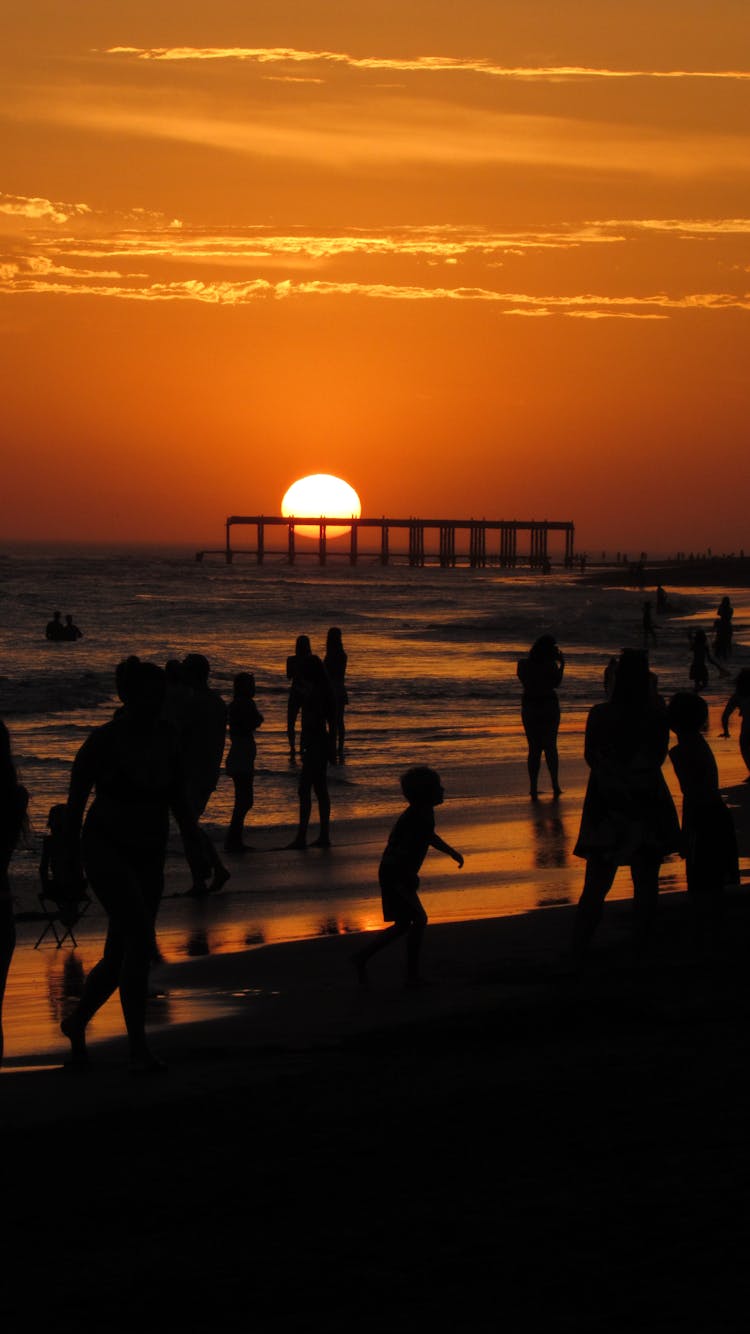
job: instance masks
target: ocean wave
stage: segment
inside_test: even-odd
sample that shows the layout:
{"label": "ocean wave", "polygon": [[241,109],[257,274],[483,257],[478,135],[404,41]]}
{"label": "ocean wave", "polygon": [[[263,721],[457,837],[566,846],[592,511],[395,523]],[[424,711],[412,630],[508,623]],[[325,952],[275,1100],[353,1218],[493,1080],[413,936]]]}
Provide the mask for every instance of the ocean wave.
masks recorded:
{"label": "ocean wave", "polygon": [[94,709],[112,698],[112,674],[85,672],[80,674],[60,675],[41,674],[17,678],[7,677],[0,680],[0,714],[7,716],[20,715],[66,713],[87,709]]}

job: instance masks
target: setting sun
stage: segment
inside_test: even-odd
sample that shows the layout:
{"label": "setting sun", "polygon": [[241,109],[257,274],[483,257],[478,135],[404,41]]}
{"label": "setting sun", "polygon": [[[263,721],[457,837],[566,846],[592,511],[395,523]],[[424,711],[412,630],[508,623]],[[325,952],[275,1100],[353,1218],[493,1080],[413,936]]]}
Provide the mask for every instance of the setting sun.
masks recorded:
{"label": "setting sun", "polygon": [[[283,517],[292,518],[298,515],[307,518],[343,519],[361,516],[361,503],[356,491],[344,480],[328,474],[314,474],[297,480],[286,492],[281,503],[281,513]],[[318,538],[319,526],[295,525],[295,535]],[[327,538],[333,538],[349,534],[349,526],[327,525]]]}

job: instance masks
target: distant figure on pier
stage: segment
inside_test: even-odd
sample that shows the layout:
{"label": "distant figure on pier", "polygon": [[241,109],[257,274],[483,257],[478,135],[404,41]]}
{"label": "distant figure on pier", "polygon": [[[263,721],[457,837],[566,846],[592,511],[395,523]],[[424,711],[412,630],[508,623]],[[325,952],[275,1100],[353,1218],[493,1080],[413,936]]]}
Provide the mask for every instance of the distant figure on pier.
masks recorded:
{"label": "distant figure on pier", "polygon": [[739,740],[739,747],[741,755],[749,772],[746,782],[750,782],[750,668],[745,668],[738,673],[735,684],[735,690],[728,700],[721,717],[722,734],[725,739],[729,737],[729,721],[734,711],[739,711],[741,720]]}
{"label": "distant figure on pier", "polygon": [[348,695],[345,680],[348,656],[343,646],[341,629],[336,626],[328,629],[324,664],[333,688],[336,704],[336,719],[334,727],[334,747],[336,760],[340,765],[344,760],[345,724],[345,710],[348,703]]}
{"label": "distant figure on pier", "polygon": [[72,615],[67,614],[65,618],[65,622],[63,629],[62,638],[67,641],[74,641],[82,638],[82,633],[79,627],[74,623]]}
{"label": "distant figure on pier", "polygon": [[717,610],[717,617],[714,624],[714,651],[717,658],[726,660],[731,656],[733,631],[732,623],[733,609],[729,596],[724,596],[721,601]]}
{"label": "distant figure on pier", "polygon": [[685,858],[688,895],[691,906],[697,946],[711,943],[722,914],[725,885],[738,884],[739,874],[737,839],[732,816],[721,795],[716,761],[704,734],[708,725],[708,707],[700,695],[685,691],[673,695],[667,710],[669,725],[677,737],[677,744],[668,752],[683,795],[682,828],[682,854]]}
{"label": "distant figure on pier", "polygon": [[16,942],[15,922],[11,890],[8,875],[9,866],[13,853],[21,839],[26,824],[29,795],[26,788],[19,782],[13,758],[9,733],[4,723],[0,722],[0,1065],[3,1055],[2,1008],[7,977]]}
{"label": "distant figure on pier", "polygon": [[582,965],[619,866],[629,866],[633,883],[635,944],[639,953],[646,945],[657,906],[660,864],[665,856],[679,849],[680,833],[676,810],[661,770],[668,751],[669,729],[665,705],[658,694],[645,652],[629,649],[619,655],[611,699],[590,709],[586,726],[584,755],[590,771],[574,854],[586,860],[584,887],[576,910],[572,948],[574,966]]}
{"label": "distant figure on pier", "polygon": [[517,675],[523,687],[522,706],[522,721],[528,744],[528,768],[531,800],[538,801],[538,777],[543,753],[546,761],[553,787],[553,796],[560,796],[557,738],[560,720],[560,706],[556,691],[563,679],[565,663],[563,654],[552,635],[546,634],[536,640],[526,658],[517,663]]}
{"label": "distant figure on pier", "polygon": [[[201,653],[190,653],[182,662],[183,675],[188,691],[185,701],[182,727],[179,736],[185,771],[188,798],[193,818],[199,822],[218,783],[223,758],[227,721],[227,709],[221,695],[209,686],[210,664]],[[204,879],[194,880],[190,892],[199,895],[219,890],[230,877],[207,833],[198,826],[206,864]],[[204,883],[210,874],[210,883]]]}
{"label": "distant figure on pier", "polygon": [[234,805],[224,847],[228,853],[240,853],[251,850],[244,840],[244,820],[254,803],[254,783],[255,763],[257,750],[255,732],[262,725],[263,717],[255,702],[255,676],[248,672],[241,672],[234,677],[233,696],[228,708],[228,722],[230,745],[225,764],[226,772],[232,779],[234,787]]}
{"label": "distant figure on pier", "polygon": [[717,669],[721,675],[727,677],[728,673],[711,654],[706,633],[703,629],[696,629],[690,637],[690,646],[692,655],[689,671],[689,677],[694,682],[694,691],[700,691],[706,687],[709,680],[708,667],[709,663]]}
{"label": "distant figure on pier", "polygon": [[642,624],[644,647],[646,650],[651,645],[656,646],[657,641],[655,628],[652,616],[651,605],[651,601],[647,600],[643,603],[642,614]]}
{"label": "distant figure on pier", "polygon": [[420,869],[430,847],[450,856],[461,869],[464,857],[436,834],[434,808],[444,802],[444,792],[438,772],[423,765],[408,770],[401,779],[401,789],[408,804],[393,826],[380,862],[379,875],[384,921],[393,924],[376,933],[373,941],[356,952],[353,959],[359,982],[366,986],[368,962],[378,953],[401,937],[406,936],[407,963],[406,986],[419,984],[419,962],[422,940],[428,919],[418,895]]}
{"label": "distant figure on pier", "polygon": [[64,640],[65,636],[65,629],[61,617],[60,611],[54,611],[52,619],[46,624],[45,636],[47,640],[60,642]]}
{"label": "distant figure on pier", "polygon": [[293,849],[304,850],[307,846],[307,832],[311,815],[313,790],[317,798],[320,824],[319,836],[311,846],[323,848],[330,848],[330,816],[331,804],[327,781],[327,767],[333,755],[333,738],[336,714],[336,702],[331,683],[322,661],[317,655],[309,654],[301,659],[297,688],[301,696],[300,754],[301,770],[298,787],[299,803],[299,821],[296,836],[288,846]]}
{"label": "distant figure on pier", "polygon": [[307,635],[302,634],[297,637],[294,654],[287,657],[286,674],[291,683],[289,691],[287,707],[287,733],[289,748],[290,765],[296,763],[295,728],[296,722],[302,703],[302,695],[300,687],[300,676],[302,663],[312,652],[310,639]]}

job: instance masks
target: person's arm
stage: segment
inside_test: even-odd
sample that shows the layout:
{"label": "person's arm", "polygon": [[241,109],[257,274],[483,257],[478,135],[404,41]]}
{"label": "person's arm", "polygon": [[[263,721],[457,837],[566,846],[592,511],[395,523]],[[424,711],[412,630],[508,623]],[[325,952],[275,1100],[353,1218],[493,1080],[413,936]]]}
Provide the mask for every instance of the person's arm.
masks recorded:
{"label": "person's arm", "polygon": [[95,730],[87,739],[79,749],[72,766],[67,804],[66,837],[70,847],[78,846],[87,803],[96,781],[101,751],[101,743],[99,735]]}
{"label": "person's arm", "polygon": [[451,857],[457,864],[460,870],[464,863],[464,859],[462,855],[454,849],[436,833],[433,833],[430,842],[431,846],[437,850]]}

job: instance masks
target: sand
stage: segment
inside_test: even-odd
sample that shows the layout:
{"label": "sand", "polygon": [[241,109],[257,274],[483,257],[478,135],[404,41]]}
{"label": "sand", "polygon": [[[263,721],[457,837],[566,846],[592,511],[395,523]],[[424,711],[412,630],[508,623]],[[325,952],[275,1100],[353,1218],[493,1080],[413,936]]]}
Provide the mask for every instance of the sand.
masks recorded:
{"label": "sand", "polygon": [[[610,903],[587,972],[575,981],[558,968],[570,933],[572,907],[549,907],[500,919],[429,926],[423,989],[405,991],[399,947],[375,960],[369,989],[358,988],[349,960],[356,939],[341,935],[168,964],[159,980],[170,987],[203,988],[225,998],[226,1012],[158,1034],[170,1064],[165,1076],[130,1077],[121,1038],[95,1044],[92,1070],[76,1075],[40,1052],[41,1069],[5,1072],[0,1080],[8,1234],[2,1307],[11,1327],[48,1319],[55,1329],[400,1330],[724,1330],[745,1328],[747,1152],[750,904],[740,889],[729,901],[727,931],[720,949],[697,960],[690,947],[684,893],[664,894],[650,958],[640,969],[632,966],[629,902]],[[749,787],[732,790],[746,858]],[[26,1261],[41,1275],[32,1285],[22,1274]]]}

